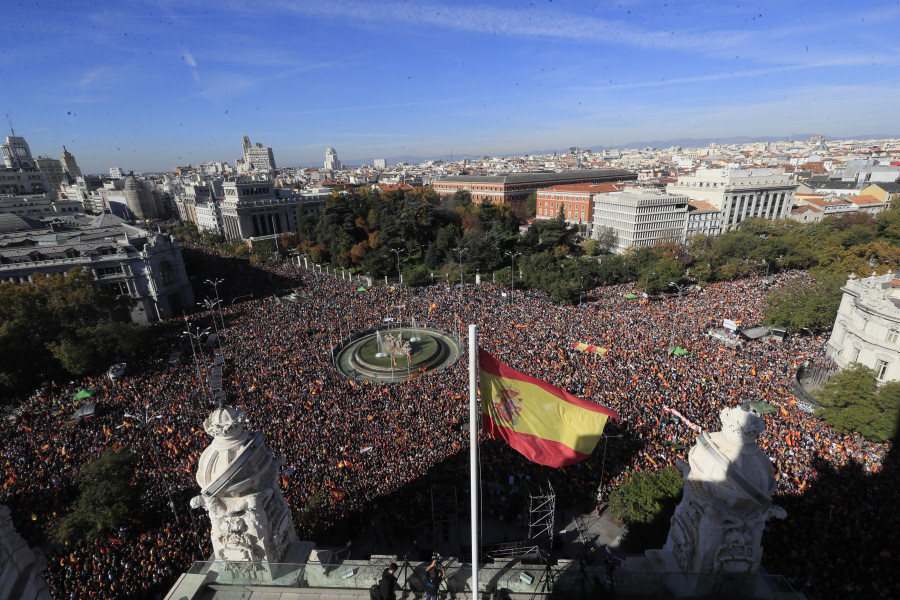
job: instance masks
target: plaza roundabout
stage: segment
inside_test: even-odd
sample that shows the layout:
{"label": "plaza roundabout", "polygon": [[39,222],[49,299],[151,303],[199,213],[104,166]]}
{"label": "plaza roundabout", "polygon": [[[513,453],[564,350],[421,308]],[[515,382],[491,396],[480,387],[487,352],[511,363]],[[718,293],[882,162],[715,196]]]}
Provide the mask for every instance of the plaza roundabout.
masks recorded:
{"label": "plaza roundabout", "polygon": [[340,371],[351,378],[378,383],[394,383],[446,368],[454,363],[464,351],[459,339],[450,333],[424,326],[409,326],[375,330],[355,336],[334,351],[334,365]]}

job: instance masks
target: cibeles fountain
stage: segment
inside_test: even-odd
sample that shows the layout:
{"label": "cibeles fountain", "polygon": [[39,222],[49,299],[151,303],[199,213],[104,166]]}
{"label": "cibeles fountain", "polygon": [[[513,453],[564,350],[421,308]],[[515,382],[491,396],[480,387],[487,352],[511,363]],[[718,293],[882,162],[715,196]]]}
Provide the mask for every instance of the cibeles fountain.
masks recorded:
{"label": "cibeles fountain", "polygon": [[664,549],[647,551],[646,556],[655,571],[714,574],[749,574],[758,572],[763,551],[761,540],[766,521],[772,517],[785,518],[785,511],[771,502],[776,486],[772,464],[757,444],[757,438],[765,429],[764,421],[753,405],[746,403],[741,407],[726,408],[719,413],[723,429],[718,432],[700,432],[686,462],[680,460],[676,463],[684,478],[684,495],[674,514]]}
{"label": "cibeles fountain", "polygon": [[[225,561],[230,569],[265,571],[264,577],[272,575],[268,563],[304,562],[312,545],[299,543],[288,506],[278,485],[278,470],[284,461],[283,457],[274,458],[261,431],[249,432],[244,429],[246,418],[243,409],[221,406],[211,413],[203,423],[204,430],[214,439],[199,458],[196,479],[202,492],[191,500],[192,508],[206,508],[210,519],[213,561]],[[231,563],[246,563],[254,566],[235,566]]]}
{"label": "cibeles fountain", "polygon": [[425,324],[419,327],[413,319],[408,326],[368,332],[349,338],[333,351],[333,363],[339,371],[352,378],[380,383],[399,382],[425,373],[443,369],[455,362],[461,355],[462,347],[458,337]]}

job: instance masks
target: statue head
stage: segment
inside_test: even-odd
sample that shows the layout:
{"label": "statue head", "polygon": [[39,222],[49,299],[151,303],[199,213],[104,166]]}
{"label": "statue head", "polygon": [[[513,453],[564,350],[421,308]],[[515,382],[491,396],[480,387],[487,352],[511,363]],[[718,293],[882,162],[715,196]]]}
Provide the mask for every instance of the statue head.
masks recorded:
{"label": "statue head", "polygon": [[243,425],[247,422],[244,409],[239,408],[235,408],[228,406],[215,409],[203,423],[204,430],[211,436],[215,438],[223,437],[227,438],[238,437],[243,431]]}
{"label": "statue head", "polygon": [[722,432],[731,440],[737,443],[752,443],[765,429],[765,424],[761,418],[745,407],[734,407],[723,409],[720,413],[720,420],[722,424]]}

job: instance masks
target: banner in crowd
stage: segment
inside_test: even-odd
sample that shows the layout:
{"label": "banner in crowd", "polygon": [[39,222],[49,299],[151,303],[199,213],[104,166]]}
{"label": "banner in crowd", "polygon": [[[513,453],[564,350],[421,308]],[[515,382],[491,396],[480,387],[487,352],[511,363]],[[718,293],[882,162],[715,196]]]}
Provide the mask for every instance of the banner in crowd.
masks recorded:
{"label": "banner in crowd", "polygon": [[573,348],[582,352],[589,353],[598,354],[602,356],[608,352],[608,349],[597,346],[584,343],[580,342],[573,343]]}
{"label": "banner in crowd", "polygon": [[683,421],[687,425],[693,430],[699,434],[703,429],[689,420],[681,413],[676,409],[671,408],[663,404],[663,410],[669,413]]}
{"label": "banner in crowd", "polygon": [[502,363],[485,351],[479,349],[481,404],[484,432],[493,438],[503,440],[531,461],[547,466],[558,467],[574,464],[588,457],[596,446],[609,417],[618,420],[618,414],[610,409],[574,396],[559,388],[519,372]]}

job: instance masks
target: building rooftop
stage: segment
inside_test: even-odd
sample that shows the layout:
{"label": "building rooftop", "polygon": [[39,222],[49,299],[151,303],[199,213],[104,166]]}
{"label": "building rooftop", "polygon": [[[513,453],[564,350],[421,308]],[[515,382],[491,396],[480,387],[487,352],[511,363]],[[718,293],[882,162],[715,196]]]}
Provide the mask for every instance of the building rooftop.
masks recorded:
{"label": "building rooftop", "polygon": [[884,202],[876,197],[871,195],[861,195],[857,196],[846,196],[844,199],[847,201],[857,205],[863,205],[884,204]]}
{"label": "building rooftop", "polygon": [[549,192],[589,193],[603,193],[619,191],[620,187],[616,184],[610,183],[578,183],[576,184],[564,184],[543,188],[538,191]]}
{"label": "building rooftop", "polygon": [[694,212],[694,211],[705,212],[719,212],[718,208],[708,202],[691,200],[688,204],[689,204],[689,211]]}
{"label": "building rooftop", "polygon": [[534,183],[558,181],[563,181],[582,178],[605,177],[609,178],[626,177],[632,177],[636,175],[632,171],[613,169],[594,169],[592,170],[571,170],[559,172],[537,173],[516,173],[500,175],[455,175],[442,178],[438,181],[447,182],[468,182],[475,181],[487,183],[504,183],[508,184],[523,183]]}

